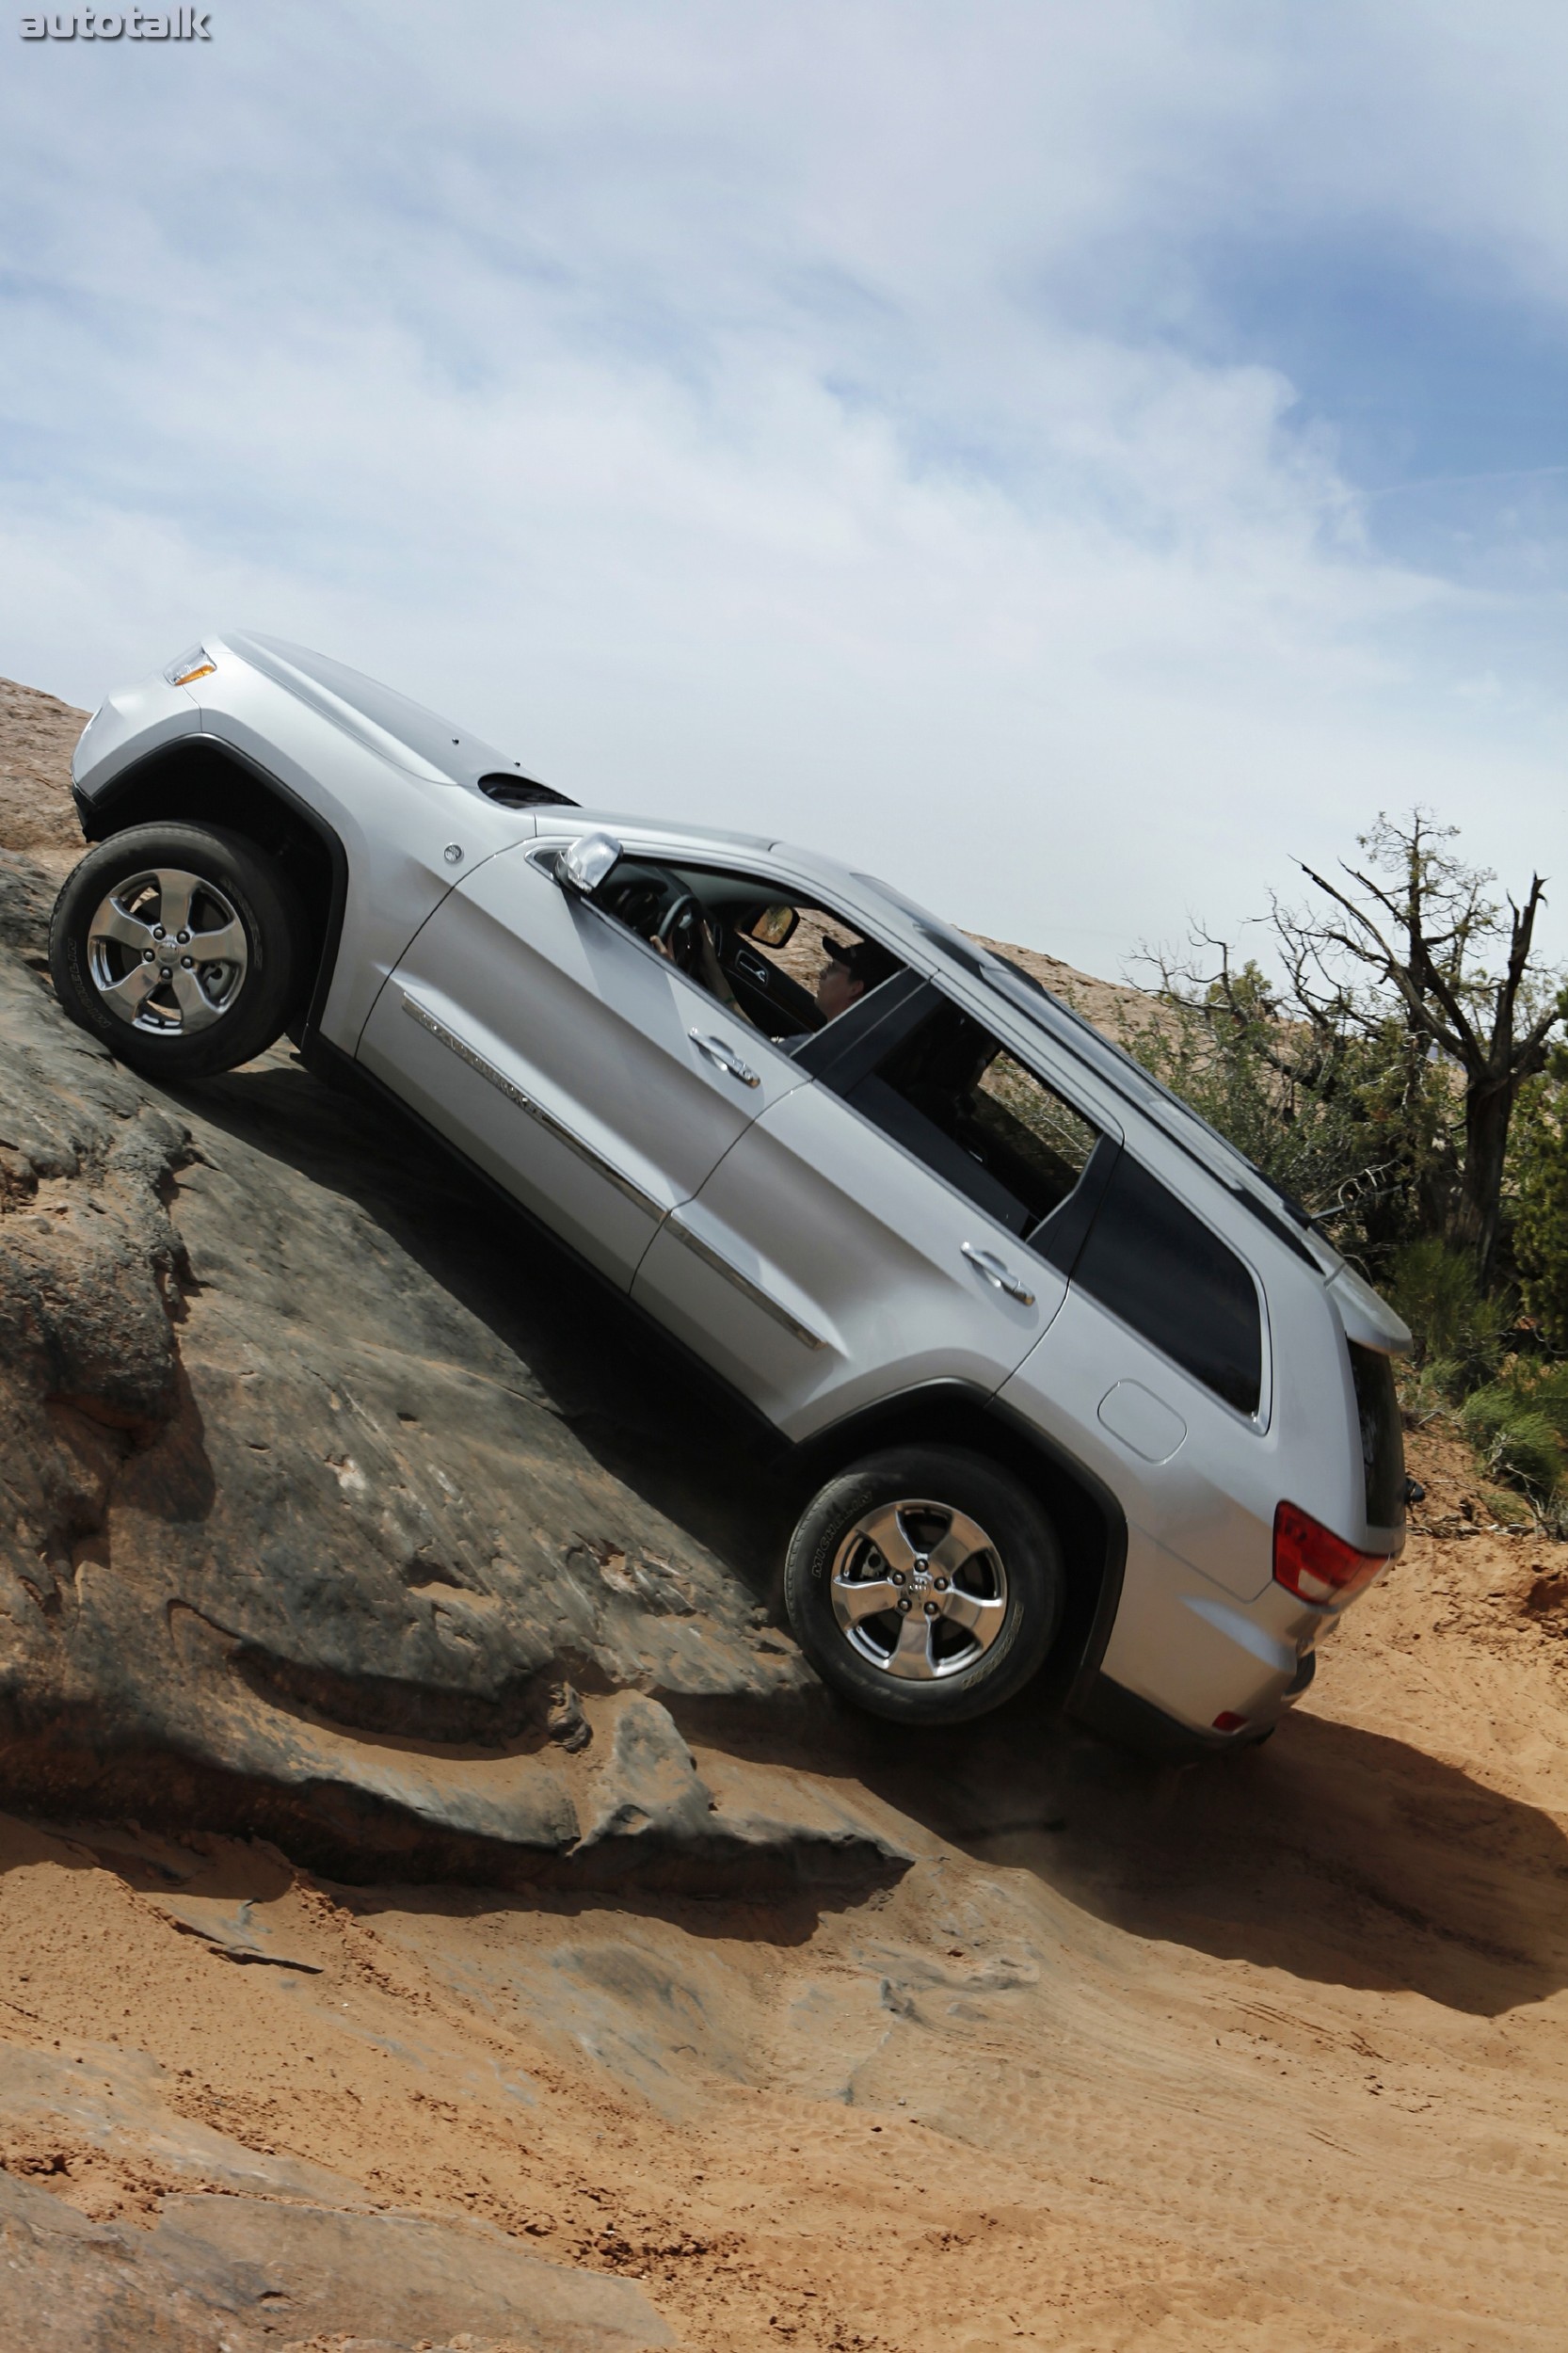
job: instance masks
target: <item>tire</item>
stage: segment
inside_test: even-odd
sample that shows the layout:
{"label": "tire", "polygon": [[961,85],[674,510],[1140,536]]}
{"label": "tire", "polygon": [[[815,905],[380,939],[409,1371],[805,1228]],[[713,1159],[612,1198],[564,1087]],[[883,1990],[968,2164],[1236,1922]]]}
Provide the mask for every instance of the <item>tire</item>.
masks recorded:
{"label": "tire", "polygon": [[[1023,1484],[1000,1465],[968,1450],[933,1446],[899,1448],[869,1457],[824,1485],[804,1512],[791,1542],[784,1578],[787,1611],[800,1645],[826,1682],[855,1705],[890,1721],[909,1724],[951,1724],[986,1713],[1017,1691],[1043,1665],[1061,1620],[1064,1578],[1055,1531]],[[885,1594],[887,1609],[867,1606]]]}
{"label": "tire", "polygon": [[[172,823],[136,825],[98,845],[77,866],[58,895],[51,924],[48,960],[57,997],[68,1015],[130,1066],[155,1080],[176,1084],[236,1067],[265,1050],[283,1031],[305,964],[303,917],[294,889],[276,862],[243,838],[218,829]],[[164,925],[165,913],[182,920]]]}

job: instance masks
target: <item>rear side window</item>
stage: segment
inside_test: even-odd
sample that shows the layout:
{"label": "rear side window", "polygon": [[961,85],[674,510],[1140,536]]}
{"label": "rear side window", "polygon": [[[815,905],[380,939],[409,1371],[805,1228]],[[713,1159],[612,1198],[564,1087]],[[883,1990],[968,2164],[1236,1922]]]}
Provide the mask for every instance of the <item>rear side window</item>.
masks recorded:
{"label": "rear side window", "polygon": [[1069,1103],[1012,1055],[982,1024],[948,1001],[928,1016],[848,1094],[854,1105],[1011,1231],[1029,1238],[1077,1189],[1099,1134]]}
{"label": "rear side window", "polygon": [[1256,1413],[1261,1394],[1261,1319],[1256,1289],[1250,1272],[1210,1229],[1125,1150],[1118,1160],[1075,1270],[1075,1282],[1226,1402],[1248,1414]]}
{"label": "rear side window", "polygon": [[1349,1352],[1358,1416],[1365,1475],[1366,1514],[1369,1527],[1397,1529],[1404,1524],[1405,1482],[1402,1428],[1392,1362],[1387,1355],[1350,1341]]}

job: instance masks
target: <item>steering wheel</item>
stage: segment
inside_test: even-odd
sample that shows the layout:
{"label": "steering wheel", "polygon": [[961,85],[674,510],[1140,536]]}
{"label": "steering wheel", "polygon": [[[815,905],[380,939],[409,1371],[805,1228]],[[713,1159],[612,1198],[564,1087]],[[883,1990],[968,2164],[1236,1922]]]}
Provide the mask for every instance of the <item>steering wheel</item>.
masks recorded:
{"label": "steering wheel", "polygon": [[681,970],[695,977],[699,964],[704,928],[704,910],[694,893],[683,891],[677,896],[657,925],[655,939],[669,951],[673,960]]}

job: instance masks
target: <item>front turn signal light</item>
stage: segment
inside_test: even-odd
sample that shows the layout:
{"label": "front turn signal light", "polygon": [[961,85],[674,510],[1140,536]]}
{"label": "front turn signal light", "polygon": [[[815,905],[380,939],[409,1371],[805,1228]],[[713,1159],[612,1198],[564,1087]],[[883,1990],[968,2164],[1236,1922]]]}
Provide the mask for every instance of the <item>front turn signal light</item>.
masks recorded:
{"label": "front turn signal light", "polygon": [[204,648],[197,645],[165,670],[164,675],[167,682],[175,687],[183,687],[204,676],[214,674],[216,665],[209,659]]}
{"label": "front turn signal light", "polygon": [[1353,1548],[1294,1504],[1281,1502],[1276,1509],[1273,1531],[1273,1579],[1304,1601],[1317,1606],[1343,1605],[1373,1581],[1391,1556],[1385,1553],[1368,1554]]}

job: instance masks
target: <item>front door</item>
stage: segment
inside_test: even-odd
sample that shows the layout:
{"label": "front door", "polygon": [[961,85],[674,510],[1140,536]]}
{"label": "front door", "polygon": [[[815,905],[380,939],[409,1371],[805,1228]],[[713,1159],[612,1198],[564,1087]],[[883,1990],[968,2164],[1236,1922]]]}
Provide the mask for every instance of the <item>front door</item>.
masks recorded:
{"label": "front door", "polygon": [[360,1039],[359,1059],[601,1271],[626,1286],[661,1222],[674,1206],[689,1199],[753,1121],[804,1083],[807,1074],[775,1040],[741,1020],[627,923],[562,888],[535,845],[520,844],[487,860],[443,901],[412,942],[377,1000]]}

